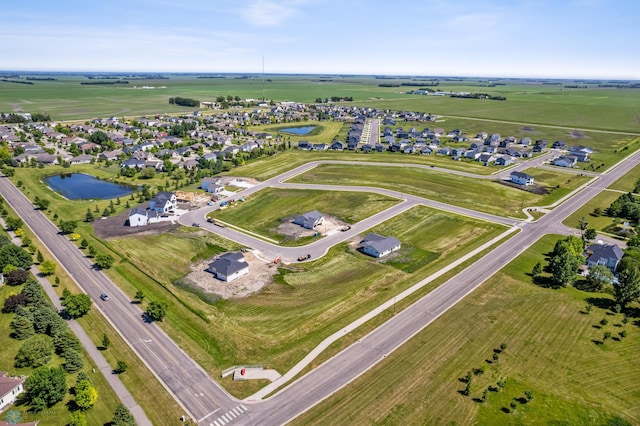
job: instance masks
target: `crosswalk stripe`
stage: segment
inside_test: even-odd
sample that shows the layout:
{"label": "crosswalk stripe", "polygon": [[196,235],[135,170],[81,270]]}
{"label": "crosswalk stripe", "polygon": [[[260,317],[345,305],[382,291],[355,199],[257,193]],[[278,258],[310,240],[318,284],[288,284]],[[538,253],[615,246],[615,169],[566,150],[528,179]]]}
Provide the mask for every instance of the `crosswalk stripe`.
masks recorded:
{"label": "crosswalk stripe", "polygon": [[223,418],[228,422],[229,422],[233,419],[230,417],[227,418],[227,413],[226,413],[222,415],[222,419]]}
{"label": "crosswalk stripe", "polygon": [[221,416],[220,418],[219,416],[218,421],[220,421],[221,425],[225,425],[226,423],[226,422]]}
{"label": "crosswalk stripe", "polygon": [[235,414],[240,415],[242,412],[243,411],[238,408],[240,407],[236,407],[232,410]]}
{"label": "crosswalk stripe", "polygon": [[235,418],[237,416],[236,413],[232,412],[234,411],[230,411],[226,413],[228,415],[232,417],[233,418]]}
{"label": "crosswalk stripe", "polygon": [[240,406],[238,407],[240,407],[244,410],[246,411],[247,409],[244,405],[240,404]]}
{"label": "crosswalk stripe", "polygon": [[215,420],[213,424],[216,426],[220,426],[220,424],[216,421]]}

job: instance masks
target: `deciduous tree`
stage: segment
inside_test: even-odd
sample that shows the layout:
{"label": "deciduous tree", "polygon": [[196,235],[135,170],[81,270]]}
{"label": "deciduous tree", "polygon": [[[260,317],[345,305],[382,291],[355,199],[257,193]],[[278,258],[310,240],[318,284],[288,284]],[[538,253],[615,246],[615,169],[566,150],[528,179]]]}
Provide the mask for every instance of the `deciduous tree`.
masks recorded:
{"label": "deciduous tree", "polygon": [[167,307],[168,306],[164,303],[153,301],[149,303],[147,308],[146,313],[152,320],[157,321],[162,321],[166,314]]}
{"label": "deciduous tree", "polygon": [[86,294],[73,294],[64,298],[64,299],[61,303],[65,308],[65,312],[70,316],[74,318],[78,318],[83,316],[90,310],[92,303],[91,298]]}
{"label": "deciduous tree", "polygon": [[51,406],[63,399],[67,391],[66,378],[66,372],[60,367],[55,368],[41,367],[33,372],[25,381],[25,391],[27,399],[31,404],[32,408],[42,408]]}

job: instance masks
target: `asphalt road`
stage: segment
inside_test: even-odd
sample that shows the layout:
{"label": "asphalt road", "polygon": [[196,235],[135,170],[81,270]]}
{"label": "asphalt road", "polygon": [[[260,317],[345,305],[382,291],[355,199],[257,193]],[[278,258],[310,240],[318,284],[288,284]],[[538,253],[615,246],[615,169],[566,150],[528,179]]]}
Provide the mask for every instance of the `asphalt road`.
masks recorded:
{"label": "asphalt road", "polygon": [[[85,292],[89,294],[94,301],[94,308],[99,309],[113,326],[181,405],[189,415],[198,420],[217,410],[226,411],[237,406],[239,402],[231,397],[190,358],[154,323],[149,323],[144,320],[143,313],[103,272],[94,268],[92,261],[67,238],[59,233],[58,229],[39,211],[34,209],[33,204],[5,177],[0,177],[0,193],[40,240],[45,244],[58,261]],[[111,297],[109,301],[100,300],[100,295],[103,291]]]}
{"label": "asphalt road", "polygon": [[[142,312],[101,272],[94,269],[91,261],[63,236],[59,235],[56,227],[43,215],[5,178],[0,178],[0,192],[25,222],[43,242],[81,287],[96,301],[96,305],[189,414],[201,424],[220,426],[228,424],[257,425],[281,425],[294,418],[329,396],[369,369],[472,291],[542,236],[559,228],[562,220],[640,162],[639,151],[611,171],[569,199],[536,222],[523,224],[521,232],[427,295],[357,342],[265,401],[257,402],[241,402],[231,397],[170,339],[156,324],[143,321]],[[276,178],[271,179],[243,192],[247,195],[285,180],[302,171],[302,166]],[[104,291],[110,295],[111,300],[107,302],[100,301],[99,294]]]}

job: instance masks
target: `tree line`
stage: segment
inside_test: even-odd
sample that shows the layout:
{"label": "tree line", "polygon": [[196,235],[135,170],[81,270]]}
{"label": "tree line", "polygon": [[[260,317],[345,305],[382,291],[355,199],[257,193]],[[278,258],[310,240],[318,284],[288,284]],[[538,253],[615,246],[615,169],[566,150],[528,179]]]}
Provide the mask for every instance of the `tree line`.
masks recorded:
{"label": "tree line", "polygon": [[190,98],[176,97],[173,97],[169,98],[169,104],[174,105],[184,106],[191,107],[199,107],[200,105],[200,101],[195,99]]}

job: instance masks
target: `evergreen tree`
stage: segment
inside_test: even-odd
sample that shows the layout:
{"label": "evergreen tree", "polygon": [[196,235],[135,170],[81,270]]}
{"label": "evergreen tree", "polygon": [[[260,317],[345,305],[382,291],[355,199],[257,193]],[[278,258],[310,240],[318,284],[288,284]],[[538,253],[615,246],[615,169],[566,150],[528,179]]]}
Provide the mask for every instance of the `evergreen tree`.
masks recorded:
{"label": "evergreen tree", "polygon": [[16,315],[10,325],[12,330],[12,337],[18,340],[25,340],[31,337],[35,334],[33,323],[30,319],[24,316]]}

